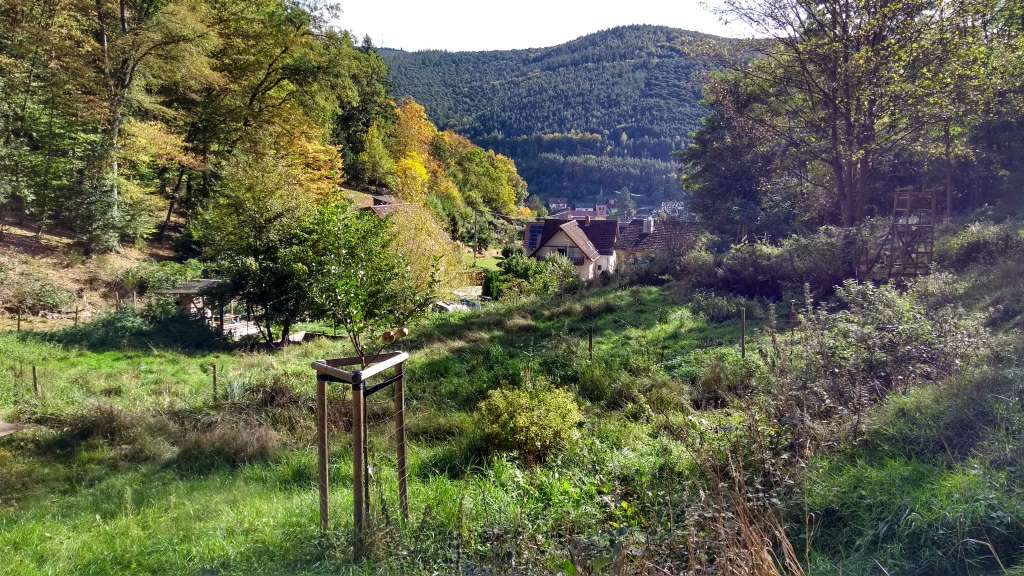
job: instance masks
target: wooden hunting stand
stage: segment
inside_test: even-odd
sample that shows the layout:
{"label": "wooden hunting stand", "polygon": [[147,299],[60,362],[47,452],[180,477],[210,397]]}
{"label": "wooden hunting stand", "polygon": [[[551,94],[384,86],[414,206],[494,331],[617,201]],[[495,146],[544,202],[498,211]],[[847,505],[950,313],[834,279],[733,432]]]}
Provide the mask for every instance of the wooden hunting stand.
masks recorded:
{"label": "wooden hunting stand", "polygon": [[934,233],[937,211],[936,207],[938,188],[901,187],[895,190],[891,227],[879,244],[877,253],[873,257],[867,252],[861,263],[861,275],[878,281],[899,280],[925,275],[929,273],[934,251]]}
{"label": "wooden hunting stand", "polygon": [[[403,521],[407,522],[409,517],[406,452],[404,363],[410,356],[404,352],[393,352],[364,358],[367,366],[358,371],[347,371],[342,368],[362,365],[363,359],[355,357],[316,361],[311,364],[317,375],[317,393],[316,406],[318,437],[319,470],[320,522],[321,533],[326,533],[329,527],[329,459],[327,425],[326,384],[330,382],[351,384],[352,392],[351,413],[352,423],[353,475],[354,557],[362,557],[365,553],[365,536],[370,527],[370,506],[366,435],[367,431],[366,398],[393,384],[394,416],[396,428],[397,472],[400,508]],[[393,375],[374,385],[367,387],[367,382],[391,368],[395,369]]]}

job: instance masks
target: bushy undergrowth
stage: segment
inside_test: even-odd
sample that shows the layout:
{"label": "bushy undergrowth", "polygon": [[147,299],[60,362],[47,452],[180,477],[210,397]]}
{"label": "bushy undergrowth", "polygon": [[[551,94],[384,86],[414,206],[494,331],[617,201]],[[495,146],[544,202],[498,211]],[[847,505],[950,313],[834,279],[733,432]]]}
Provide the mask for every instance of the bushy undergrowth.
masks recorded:
{"label": "bushy undergrowth", "polygon": [[1003,399],[1020,395],[1022,382],[1019,370],[986,370],[939,387],[921,388],[890,401],[876,418],[861,444],[835,456],[818,459],[808,480],[807,504],[815,519],[816,548],[829,559],[820,566],[822,574],[873,574],[880,565],[891,575],[962,575],[987,570],[993,573],[1018,561],[1024,540],[1024,498],[1019,471],[1024,463],[1024,453],[1017,447],[1024,433],[1024,409],[1018,404]]}
{"label": "bushy undergrowth", "polygon": [[893,288],[847,281],[836,290],[839,309],[830,311],[827,306],[807,305],[803,311],[800,325],[795,331],[795,345],[786,351],[777,347],[769,360],[775,370],[780,397],[784,399],[781,417],[802,435],[819,433],[833,441],[841,428],[836,422],[845,422],[853,427],[851,433],[856,434],[863,424],[862,416],[868,407],[885,399],[889,394],[925,384],[936,384],[984,357],[988,351],[988,334],[982,324],[982,318],[953,307],[928,309],[911,294],[903,294]]}
{"label": "bushy undergrowth", "polygon": [[201,321],[184,315],[177,310],[149,309],[140,312],[127,307],[119,309],[102,315],[88,322],[47,334],[43,338],[68,346],[76,346],[93,350],[114,350],[159,348],[179,350],[211,350],[225,347],[225,343],[214,330]]}
{"label": "bushy undergrowth", "polygon": [[515,300],[532,296],[550,297],[560,292],[572,291],[578,287],[580,283],[574,266],[566,257],[556,254],[540,260],[523,255],[518,248],[506,248],[503,252],[503,258],[498,264],[498,270],[491,271],[486,275],[483,285],[483,294],[492,298],[510,300]]}
{"label": "bushy undergrowth", "polygon": [[989,222],[975,222],[967,226],[955,234],[945,238],[938,244],[936,251],[936,260],[944,266],[960,270],[976,264],[991,265],[1024,250],[1024,231],[1009,223],[996,224]]}
{"label": "bushy undergrowth", "polygon": [[491,391],[479,407],[477,415],[477,425],[485,447],[490,450],[511,452],[519,455],[527,464],[539,462],[553,451],[564,448],[573,435],[582,415],[571,393],[560,389],[540,389],[511,390],[505,389]]}
{"label": "bushy undergrowth", "polygon": [[[775,299],[798,293],[804,285],[810,285],[815,294],[829,295],[834,286],[846,279],[854,276],[858,256],[863,247],[864,230],[822,227],[815,233],[787,238],[775,243],[763,240],[748,241],[734,244],[724,253],[716,254],[710,250],[710,241],[698,242],[693,249],[679,259],[676,274],[697,288],[705,288],[747,296]],[[870,223],[864,226],[872,231],[876,224]]]}

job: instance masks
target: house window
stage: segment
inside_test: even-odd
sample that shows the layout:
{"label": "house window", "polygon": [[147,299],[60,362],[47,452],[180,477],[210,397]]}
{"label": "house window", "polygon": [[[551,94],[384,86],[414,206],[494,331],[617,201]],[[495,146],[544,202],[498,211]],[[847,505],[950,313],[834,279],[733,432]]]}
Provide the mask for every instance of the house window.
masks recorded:
{"label": "house window", "polygon": [[558,253],[564,256],[567,255],[567,249],[564,247],[558,247],[557,249]]}
{"label": "house window", "polygon": [[602,271],[602,265],[598,265],[597,267],[598,271]]}

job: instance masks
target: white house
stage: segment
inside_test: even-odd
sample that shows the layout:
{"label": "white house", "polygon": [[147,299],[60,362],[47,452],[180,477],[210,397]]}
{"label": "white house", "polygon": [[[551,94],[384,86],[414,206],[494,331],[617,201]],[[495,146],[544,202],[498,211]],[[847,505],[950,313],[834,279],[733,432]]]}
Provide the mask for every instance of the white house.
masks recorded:
{"label": "white house", "polygon": [[532,257],[542,259],[556,253],[566,256],[575,266],[579,277],[583,280],[591,280],[603,274],[614,274],[617,267],[615,245],[618,233],[618,222],[613,220],[586,219],[548,219],[541,221],[528,223],[524,236],[524,247],[526,254]]}

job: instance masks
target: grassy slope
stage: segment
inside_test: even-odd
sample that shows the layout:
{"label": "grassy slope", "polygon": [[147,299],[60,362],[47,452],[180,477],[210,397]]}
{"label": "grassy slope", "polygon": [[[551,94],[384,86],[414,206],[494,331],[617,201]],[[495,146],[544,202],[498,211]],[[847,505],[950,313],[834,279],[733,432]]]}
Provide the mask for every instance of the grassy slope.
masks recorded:
{"label": "grassy slope", "polygon": [[[14,574],[201,573],[335,573],[349,565],[344,541],[350,525],[350,450],[341,434],[333,444],[333,500],[336,540],[325,543],[318,540],[309,360],[345,353],[336,343],[320,341],[274,354],[183,353],[171,350],[96,350],[65,348],[32,337],[0,336],[5,369],[0,370],[0,416],[72,424],[101,403],[194,423],[258,412],[287,438],[285,451],[275,462],[196,471],[176,465],[172,446],[163,457],[132,461],[116,441],[94,437],[78,439],[54,430],[0,439],[0,550]],[[485,463],[460,447],[474,404],[496,383],[529,379],[554,371],[566,354],[584,354],[583,329],[595,331],[595,362],[621,363],[623,355],[640,352],[644,357],[614,375],[629,379],[631,370],[672,381],[671,371],[650,366],[713,342],[736,342],[736,325],[707,323],[673,300],[668,289],[644,288],[603,292],[573,301],[558,301],[539,308],[505,306],[478,313],[438,317],[418,329],[408,347],[416,353],[409,367],[413,517],[419,525],[417,537],[403,542],[405,568],[415,572],[418,564],[449,566],[461,544],[468,559],[498,558],[487,534],[502,533],[513,549],[532,537],[547,547],[550,535],[596,534],[634,521],[629,502],[641,499],[642,489],[664,466],[686,468],[687,456],[652,424],[633,422],[601,404],[591,403],[579,443],[548,465],[528,470],[503,459]],[[260,412],[249,390],[286,385],[298,398],[288,409]],[[393,511],[394,469],[387,464],[389,427],[375,426],[373,457],[379,465]],[[210,377],[205,366],[219,364],[221,385],[233,390],[235,400],[213,403]],[[45,396],[33,398],[24,365],[37,364]]]}
{"label": "grassy slope", "polygon": [[[57,429],[0,439],[0,553],[14,574],[246,574],[380,572],[451,573],[460,558],[465,568],[503,573],[510,564],[557,571],[568,544],[581,545],[592,558],[632,533],[671,549],[685,549],[687,534],[671,517],[682,518],[695,457],[677,440],[681,421],[713,445],[716,438],[735,434],[736,413],[728,409],[693,412],[686,406],[701,349],[734,350],[739,331],[735,322],[709,323],[667,286],[607,290],[536,305],[501,305],[479,312],[434,317],[416,329],[406,347],[414,352],[409,368],[413,527],[403,535],[385,532],[375,564],[357,567],[348,560],[350,451],[341,433],[332,446],[334,534],[324,542],[317,535],[310,359],[345,354],[339,343],[319,341],[270,355],[99,346],[67,348],[33,337],[0,336],[0,416],[47,422]],[[813,574],[903,574],[998,574],[993,548],[1007,568],[1014,564],[1024,531],[1020,445],[1024,447],[1024,408],[1018,402],[1024,383],[1011,346],[1001,368],[977,372],[941,388],[921,389],[893,399],[875,412],[864,441],[820,457],[810,466],[805,501],[796,505],[814,518]],[[539,384],[543,380],[571,388],[582,399],[587,417],[576,442],[541,467],[528,468],[503,458],[484,460],[472,444],[472,410],[490,388]],[[75,436],[60,430],[105,404],[170,419],[187,430],[210,422],[260,420],[282,434],[285,447],[277,459],[235,467],[197,467],[181,462],[179,438],[167,433],[140,459],[117,438]],[[997,306],[994,326],[1019,342],[1021,269],[1005,262],[936,281],[948,297],[979,309]],[[395,481],[387,447],[391,429],[382,422],[373,427],[372,454],[393,516]],[[232,399],[213,403],[206,365],[217,363]],[[636,414],[620,396],[635,384],[648,400],[651,415]],[[25,364],[38,364],[45,397],[33,398]],[[594,362],[586,360],[586,331],[594,332]],[[291,396],[270,401],[263,390],[291,389]],[[386,399],[374,399],[373,414],[386,413]],[[803,528],[795,518],[792,534],[799,547]],[[380,495],[373,494],[375,508],[381,516]]]}

